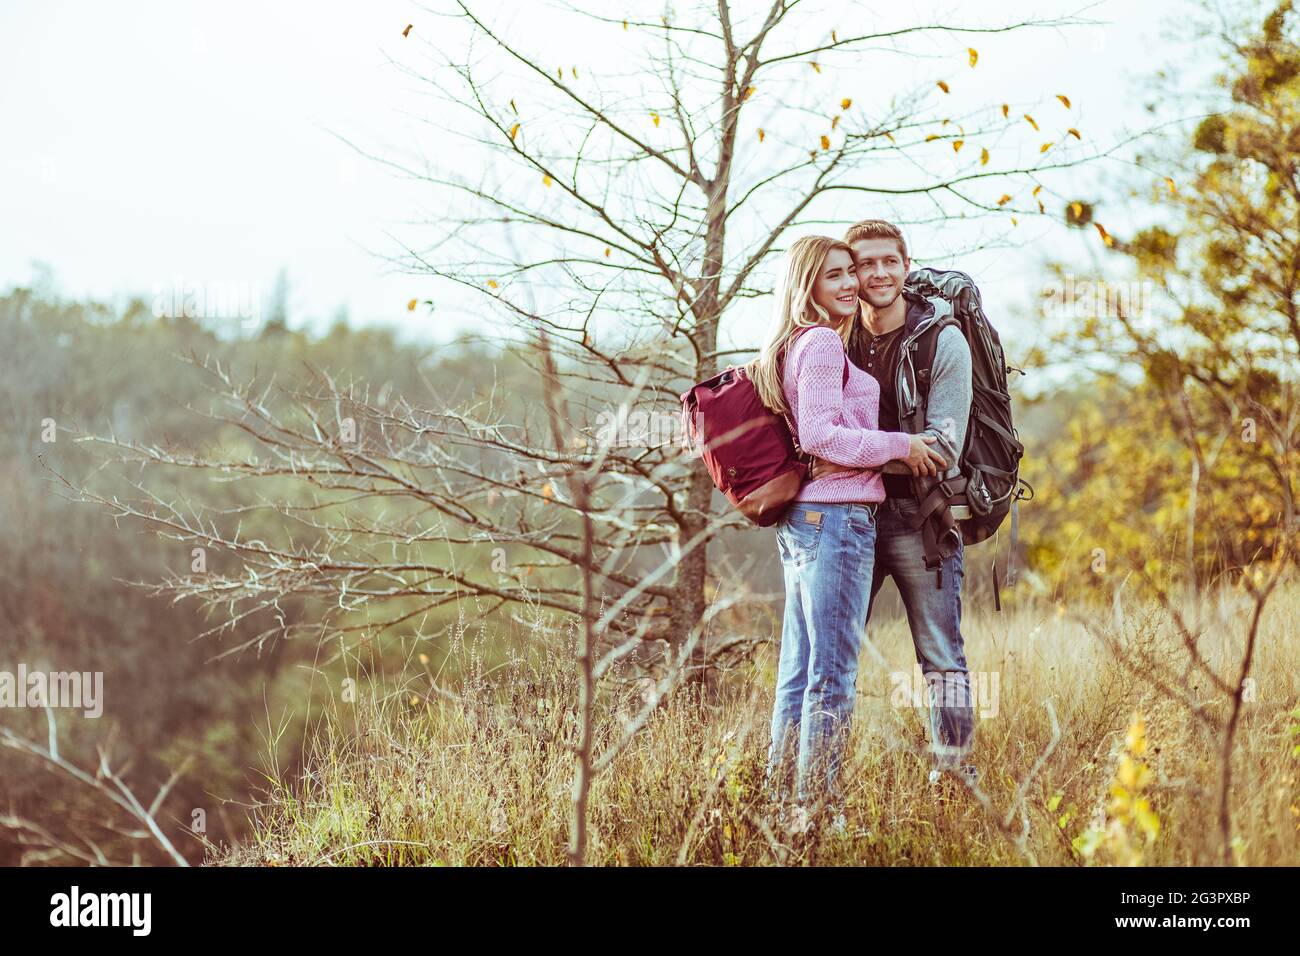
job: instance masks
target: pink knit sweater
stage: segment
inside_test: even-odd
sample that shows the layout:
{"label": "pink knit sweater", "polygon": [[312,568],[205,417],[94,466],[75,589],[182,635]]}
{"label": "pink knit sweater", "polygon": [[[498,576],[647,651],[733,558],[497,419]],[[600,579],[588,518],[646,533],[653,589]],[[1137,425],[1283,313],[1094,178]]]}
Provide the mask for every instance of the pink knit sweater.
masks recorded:
{"label": "pink knit sweater", "polygon": [[783,387],[802,450],[837,464],[859,466],[864,470],[840,473],[804,482],[797,496],[798,501],[830,503],[880,502],[886,497],[879,468],[892,459],[907,457],[911,443],[907,433],[878,431],[879,385],[873,376],[849,362],[849,380],[844,384],[845,350],[838,334],[829,327],[815,327],[799,334],[787,352],[783,372]]}

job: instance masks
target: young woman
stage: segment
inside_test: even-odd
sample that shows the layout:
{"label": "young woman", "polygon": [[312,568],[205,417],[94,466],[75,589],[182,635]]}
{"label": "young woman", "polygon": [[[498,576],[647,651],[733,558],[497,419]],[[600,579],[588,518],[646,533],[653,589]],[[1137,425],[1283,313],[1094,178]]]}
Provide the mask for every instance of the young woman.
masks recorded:
{"label": "young woman", "polygon": [[769,795],[780,802],[789,798],[792,770],[800,805],[839,798],[836,779],[855,698],[855,679],[873,572],[876,506],[885,496],[879,468],[894,458],[916,466],[936,455],[928,449],[934,437],[877,430],[879,387],[875,379],[846,360],[846,344],[859,312],[859,285],[850,246],[828,237],[810,236],[797,239],[786,255],[772,326],[760,355],[749,370],[761,398],[770,410],[790,416],[800,447],[809,454],[855,469],[807,481],[775,531],[784,573],[786,597],[767,770]]}

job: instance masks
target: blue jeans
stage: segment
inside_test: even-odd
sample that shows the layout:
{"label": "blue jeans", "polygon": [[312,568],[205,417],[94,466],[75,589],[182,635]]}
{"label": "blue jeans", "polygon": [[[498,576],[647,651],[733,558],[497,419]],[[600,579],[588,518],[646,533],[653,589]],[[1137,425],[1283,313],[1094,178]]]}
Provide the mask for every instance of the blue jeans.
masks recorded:
{"label": "blue jeans", "polygon": [[856,698],[856,677],[869,600],[866,582],[872,580],[876,535],[875,504],[794,502],[775,530],[784,576],[786,595],[767,768],[767,790],[774,800],[789,798],[792,768],[800,802],[824,797],[834,800],[839,796],[836,780]]}
{"label": "blue jeans", "polygon": [[941,563],[940,574],[926,569],[921,532],[910,525],[918,510],[913,499],[890,498],[879,509],[875,560],[871,590],[872,604],[886,577],[893,576],[906,610],[917,660],[929,689],[929,712],[932,754],[937,769],[956,768],[966,761],[973,745],[974,707],[960,626],[963,567],[963,548]]}

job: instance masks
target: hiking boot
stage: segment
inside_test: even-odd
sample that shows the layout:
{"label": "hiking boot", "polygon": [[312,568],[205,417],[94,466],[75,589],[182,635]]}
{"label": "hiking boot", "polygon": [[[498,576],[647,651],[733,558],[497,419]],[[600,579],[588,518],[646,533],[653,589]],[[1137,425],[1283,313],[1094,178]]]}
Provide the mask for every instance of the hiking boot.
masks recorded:
{"label": "hiking boot", "polygon": [[[975,786],[979,777],[978,771],[972,764],[965,764],[958,768],[950,768],[946,773],[951,774],[955,779],[959,780],[968,786]],[[932,787],[938,786],[944,777],[945,771],[935,768],[929,772],[929,782]]]}

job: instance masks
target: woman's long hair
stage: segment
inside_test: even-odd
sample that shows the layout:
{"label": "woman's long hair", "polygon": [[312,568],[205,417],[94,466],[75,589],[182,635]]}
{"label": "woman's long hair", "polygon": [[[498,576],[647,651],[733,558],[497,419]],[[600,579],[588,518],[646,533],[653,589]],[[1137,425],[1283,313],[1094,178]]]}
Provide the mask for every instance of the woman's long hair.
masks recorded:
{"label": "woman's long hair", "polygon": [[[829,253],[833,250],[841,250],[852,256],[852,250],[845,242],[824,236],[804,236],[795,241],[786,253],[783,272],[776,294],[775,308],[768,334],[759,356],[748,365],[748,372],[764,405],[773,412],[783,414],[789,412],[778,367],[777,359],[791,337],[797,330],[820,325],[833,325],[829,313],[812,299],[812,291]],[[847,349],[856,318],[845,319],[837,329]]]}

